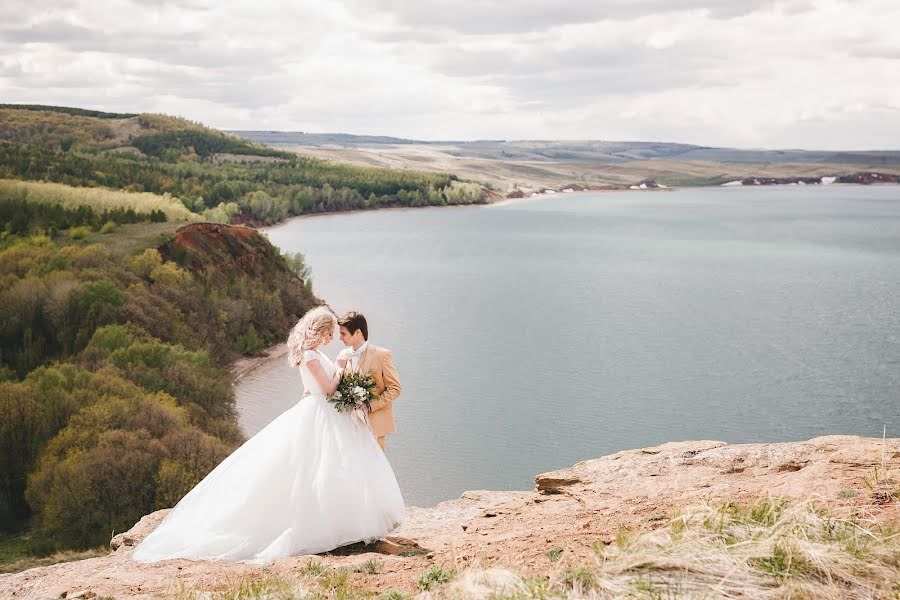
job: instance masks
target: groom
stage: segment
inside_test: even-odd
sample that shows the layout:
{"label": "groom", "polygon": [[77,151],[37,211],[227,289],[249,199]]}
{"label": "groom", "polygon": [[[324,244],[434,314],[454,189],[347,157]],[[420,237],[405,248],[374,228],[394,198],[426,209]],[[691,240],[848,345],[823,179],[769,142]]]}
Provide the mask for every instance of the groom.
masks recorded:
{"label": "groom", "polygon": [[345,373],[351,372],[372,376],[376,386],[374,392],[379,398],[371,403],[369,418],[372,430],[383,451],[385,447],[385,436],[396,431],[392,407],[392,402],[401,394],[402,390],[396,369],[393,364],[391,351],[368,343],[368,331],[366,319],[361,313],[350,311],[338,319],[340,340],[347,346],[337,358],[346,360]]}

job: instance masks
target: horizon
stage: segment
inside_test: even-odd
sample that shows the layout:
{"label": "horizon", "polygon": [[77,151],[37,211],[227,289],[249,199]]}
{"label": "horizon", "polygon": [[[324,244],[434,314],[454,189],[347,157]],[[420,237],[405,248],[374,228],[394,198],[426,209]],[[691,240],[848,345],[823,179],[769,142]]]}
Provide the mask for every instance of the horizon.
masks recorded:
{"label": "horizon", "polygon": [[[334,136],[387,138],[405,142],[428,144],[512,143],[589,143],[593,142],[615,144],[665,144],[689,146],[698,149],[733,150],[748,152],[809,152],[862,154],[867,153],[889,153],[900,152],[900,146],[893,148],[873,148],[847,149],[841,148],[826,150],[813,148],[793,147],[755,147],[721,146],[685,142],[677,140],[654,140],[583,138],[509,138],[433,139],[409,138],[390,134],[354,133],[343,131],[322,132],[275,129],[239,129],[215,128],[227,133],[268,133],[319,136]],[[119,112],[93,106],[65,106],[34,101],[11,104],[0,103],[0,109],[4,108],[15,109],[19,106],[28,107],[73,108],[99,112]],[[186,118],[176,114],[167,116]],[[205,123],[195,121],[204,126],[211,127]],[[149,111],[142,111],[134,114],[143,114]]]}
{"label": "horizon", "polygon": [[403,141],[433,144],[440,143],[479,143],[483,142],[504,143],[529,142],[552,143],[563,143],[568,142],[583,143],[594,142],[632,144],[649,144],[656,143],[691,146],[697,148],[730,150],[770,152],[774,151],[799,152],[821,152],[830,153],[839,152],[856,153],[879,152],[900,152],[900,145],[894,148],[865,148],[849,150],[842,148],[827,150],[813,148],[795,147],[754,147],[718,146],[711,144],[691,143],[678,140],[626,139],[584,138],[506,138],[432,139],[410,138],[387,134],[363,133],[352,133],[344,131],[331,131],[325,132],[270,129],[221,129],[229,133],[249,132],[294,134],[324,136],[378,137],[395,139]]}
{"label": "horizon", "polygon": [[859,151],[897,147],[900,131],[900,39],[894,32],[900,5],[886,0],[687,0],[675,8],[662,0],[611,0],[598,7],[568,0],[485,1],[458,6],[445,0],[424,0],[413,5],[396,0],[332,0],[297,4],[278,0],[247,7],[238,2],[212,3],[207,0],[177,0],[147,4],[129,0],[61,0],[40,5],[14,0],[0,31],[0,97],[14,103],[43,102],[125,112],[140,104],[149,112],[176,114],[222,130],[356,132],[350,135],[387,136],[424,141],[531,140],[611,140],[680,143],[704,147],[764,150]]}

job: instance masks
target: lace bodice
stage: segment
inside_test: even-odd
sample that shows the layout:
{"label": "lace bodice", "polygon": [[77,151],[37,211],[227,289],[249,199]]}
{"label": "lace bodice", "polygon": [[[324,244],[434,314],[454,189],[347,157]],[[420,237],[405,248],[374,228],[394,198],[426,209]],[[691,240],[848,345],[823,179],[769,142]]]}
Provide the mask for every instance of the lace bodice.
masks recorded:
{"label": "lace bodice", "polygon": [[308,367],[307,362],[311,360],[318,360],[325,371],[327,377],[330,378],[334,375],[334,364],[325,354],[319,351],[309,350],[304,352],[300,368],[302,381],[305,389],[312,394],[323,394],[322,390]]}

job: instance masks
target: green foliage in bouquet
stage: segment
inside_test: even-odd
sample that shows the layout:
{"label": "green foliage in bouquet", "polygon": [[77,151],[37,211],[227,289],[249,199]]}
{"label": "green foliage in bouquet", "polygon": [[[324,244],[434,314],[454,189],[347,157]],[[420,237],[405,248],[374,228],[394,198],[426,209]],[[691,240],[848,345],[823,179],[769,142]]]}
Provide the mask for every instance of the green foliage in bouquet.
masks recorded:
{"label": "green foliage in bouquet", "polygon": [[350,411],[364,406],[367,410],[371,408],[371,402],[379,397],[374,392],[376,385],[373,378],[369,375],[363,376],[356,373],[349,373],[344,376],[333,394],[327,399],[339,412]]}

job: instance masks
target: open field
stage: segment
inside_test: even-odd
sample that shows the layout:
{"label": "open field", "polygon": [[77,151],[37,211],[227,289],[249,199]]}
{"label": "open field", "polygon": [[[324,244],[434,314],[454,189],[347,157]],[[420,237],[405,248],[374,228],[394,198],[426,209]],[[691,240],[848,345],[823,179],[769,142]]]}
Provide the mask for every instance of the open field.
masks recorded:
{"label": "open field", "polygon": [[75,187],[57,183],[0,179],[0,196],[14,198],[22,198],[30,202],[59,204],[71,209],[75,209],[82,205],[88,206],[96,212],[118,209],[132,209],[137,213],[150,213],[155,210],[163,211],[169,221],[198,221],[199,216],[191,212],[177,199],[168,194],[162,195],[143,192],[128,192],[96,187]]}
{"label": "open field", "polygon": [[361,147],[321,147],[285,145],[279,147],[305,156],[374,167],[453,173],[461,178],[481,182],[504,194],[517,189],[527,193],[545,188],[557,189],[575,183],[585,186],[608,187],[624,187],[650,180],[670,186],[714,185],[748,177],[815,177],[845,175],[863,171],[900,174],[900,164],[812,163],[791,163],[779,162],[759,163],[666,159],[650,159],[603,163],[506,160],[456,155],[456,146],[432,144],[398,144]]}

